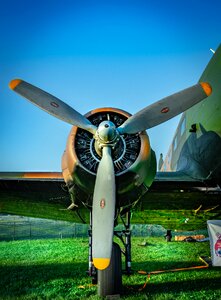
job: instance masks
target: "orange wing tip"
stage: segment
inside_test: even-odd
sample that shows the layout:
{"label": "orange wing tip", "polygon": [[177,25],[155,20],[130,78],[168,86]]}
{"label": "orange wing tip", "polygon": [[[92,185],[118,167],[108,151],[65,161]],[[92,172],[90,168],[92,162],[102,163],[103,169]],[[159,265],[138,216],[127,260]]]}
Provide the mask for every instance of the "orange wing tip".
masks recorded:
{"label": "orange wing tip", "polygon": [[106,269],[109,265],[110,263],[110,259],[108,258],[94,258],[93,261],[94,265],[97,269],[102,270]]}
{"label": "orange wing tip", "polygon": [[18,79],[16,79],[12,80],[9,84],[9,87],[13,90],[20,84],[22,80]]}
{"label": "orange wing tip", "polygon": [[200,84],[202,87],[207,96],[209,96],[212,92],[212,88],[209,83],[205,82],[201,82]]}

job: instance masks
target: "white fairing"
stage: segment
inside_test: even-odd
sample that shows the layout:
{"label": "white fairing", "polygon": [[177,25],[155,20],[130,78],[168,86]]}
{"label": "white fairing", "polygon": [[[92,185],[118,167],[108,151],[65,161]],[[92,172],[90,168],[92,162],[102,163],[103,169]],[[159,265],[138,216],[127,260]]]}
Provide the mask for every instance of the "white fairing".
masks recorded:
{"label": "white fairing", "polygon": [[221,220],[208,220],[207,222],[208,230],[210,241],[211,256],[212,260],[212,265],[218,267],[216,266],[220,266],[221,268]]}

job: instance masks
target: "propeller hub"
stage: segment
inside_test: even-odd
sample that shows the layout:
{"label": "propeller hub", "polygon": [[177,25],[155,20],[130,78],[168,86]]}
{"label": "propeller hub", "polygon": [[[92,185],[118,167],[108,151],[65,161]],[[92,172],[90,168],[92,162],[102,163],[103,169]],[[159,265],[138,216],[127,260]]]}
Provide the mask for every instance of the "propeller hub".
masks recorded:
{"label": "propeller hub", "polygon": [[104,143],[108,143],[112,142],[115,138],[117,134],[116,129],[116,127],[114,123],[110,121],[104,121],[99,124],[96,134],[99,140]]}
{"label": "propeller hub", "polygon": [[110,146],[110,147],[114,148],[120,138],[120,136],[118,132],[114,123],[110,121],[107,120],[100,123],[94,137],[96,141],[95,146],[95,148],[98,154],[101,156],[101,149],[106,146]]}

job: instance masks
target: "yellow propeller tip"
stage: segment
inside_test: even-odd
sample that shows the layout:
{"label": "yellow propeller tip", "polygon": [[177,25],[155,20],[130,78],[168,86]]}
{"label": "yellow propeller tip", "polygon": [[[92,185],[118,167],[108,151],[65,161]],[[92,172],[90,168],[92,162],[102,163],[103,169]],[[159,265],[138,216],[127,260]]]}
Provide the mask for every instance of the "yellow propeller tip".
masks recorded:
{"label": "yellow propeller tip", "polygon": [[94,266],[98,269],[100,270],[104,270],[105,269],[109,266],[110,262],[110,259],[108,258],[94,258],[93,261]]}
{"label": "yellow propeller tip", "polygon": [[206,82],[201,82],[200,84],[202,87],[207,96],[209,96],[212,92],[212,88],[210,84]]}
{"label": "yellow propeller tip", "polygon": [[22,80],[18,79],[16,79],[12,80],[9,84],[9,87],[13,90],[20,84]]}

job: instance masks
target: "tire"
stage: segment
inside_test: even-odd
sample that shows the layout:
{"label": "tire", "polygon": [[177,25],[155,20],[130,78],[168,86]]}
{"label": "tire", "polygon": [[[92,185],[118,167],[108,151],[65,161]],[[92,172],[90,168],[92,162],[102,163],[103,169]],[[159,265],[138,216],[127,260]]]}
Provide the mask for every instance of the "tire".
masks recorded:
{"label": "tire", "polygon": [[114,243],[113,244],[111,262],[107,269],[103,270],[97,270],[98,272],[98,295],[101,296],[114,295],[119,294],[121,293],[122,285],[122,267],[121,254],[121,250],[118,244]]}

